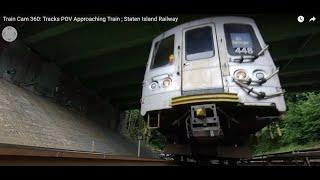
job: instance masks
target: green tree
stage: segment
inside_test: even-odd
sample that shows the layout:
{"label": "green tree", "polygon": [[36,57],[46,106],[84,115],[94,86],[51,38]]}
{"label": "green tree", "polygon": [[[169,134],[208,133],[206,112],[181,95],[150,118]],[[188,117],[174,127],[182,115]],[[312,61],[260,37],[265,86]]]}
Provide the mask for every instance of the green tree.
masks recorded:
{"label": "green tree", "polygon": [[266,128],[262,129],[259,133],[258,137],[259,141],[253,141],[253,151],[256,153],[269,152],[283,150],[292,150],[305,147],[311,144],[319,143],[320,139],[320,92],[305,92],[303,93],[291,93],[286,95],[286,101],[288,109],[283,120],[279,124],[280,128],[282,132],[282,136],[276,136],[273,138],[271,138],[270,133],[270,129]]}
{"label": "green tree", "polygon": [[[140,115],[140,111],[136,109],[132,110],[125,111],[126,115],[126,121],[127,123],[125,133],[128,137],[134,141],[138,141],[137,140],[138,135],[146,135],[145,132],[146,132],[147,124],[144,120],[142,116]],[[151,133],[151,137],[148,138],[149,140],[148,142],[144,141],[145,145],[150,146],[153,148],[160,150],[163,149],[165,144],[166,140],[165,136],[160,133],[160,132],[156,130],[152,130]],[[144,137],[145,141],[147,138],[145,137]]]}
{"label": "green tree", "polygon": [[303,95],[306,99],[302,98],[296,102],[288,102],[289,109],[286,115],[284,120],[281,125],[284,132],[284,136],[281,140],[282,144],[293,144],[291,143],[300,144],[304,144],[315,141],[319,141],[320,131],[320,94],[312,92],[313,93],[303,93]]}

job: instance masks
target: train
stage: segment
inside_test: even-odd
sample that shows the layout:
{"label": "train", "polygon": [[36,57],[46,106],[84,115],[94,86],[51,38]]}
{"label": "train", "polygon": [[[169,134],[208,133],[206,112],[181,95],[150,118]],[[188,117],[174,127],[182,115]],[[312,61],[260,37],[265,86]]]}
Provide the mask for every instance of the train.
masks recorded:
{"label": "train", "polygon": [[143,82],[140,112],[150,128],[156,128],[167,137],[167,144],[164,151],[181,157],[188,156],[198,159],[225,158],[243,158],[251,156],[249,147],[250,137],[263,128],[282,119],[286,109],[284,95],[285,91],[281,86],[279,78],[279,68],[277,68],[269,51],[269,46],[264,40],[254,19],[248,17],[227,16],[211,17],[191,21],[177,26],[162,33],[153,39],[146,68]]}

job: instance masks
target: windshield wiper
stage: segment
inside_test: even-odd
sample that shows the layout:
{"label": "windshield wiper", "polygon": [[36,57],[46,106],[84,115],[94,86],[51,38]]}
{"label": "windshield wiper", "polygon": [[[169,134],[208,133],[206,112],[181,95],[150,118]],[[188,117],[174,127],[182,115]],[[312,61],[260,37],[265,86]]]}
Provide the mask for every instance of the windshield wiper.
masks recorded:
{"label": "windshield wiper", "polygon": [[250,60],[253,61],[255,60],[263,54],[264,54],[264,53],[267,49],[268,51],[269,45],[267,45],[259,51],[257,55],[256,55]]}

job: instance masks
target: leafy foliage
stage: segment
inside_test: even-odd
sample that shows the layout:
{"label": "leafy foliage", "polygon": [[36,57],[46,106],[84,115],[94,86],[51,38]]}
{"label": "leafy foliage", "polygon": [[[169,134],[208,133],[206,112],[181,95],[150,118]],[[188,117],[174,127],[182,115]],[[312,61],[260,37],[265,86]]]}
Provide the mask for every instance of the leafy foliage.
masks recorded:
{"label": "leafy foliage", "polygon": [[145,124],[143,118],[140,114],[138,110],[129,110],[131,111],[126,111],[126,125],[125,134],[129,137],[134,140],[137,140],[138,136],[142,134],[145,127]]}
{"label": "leafy foliage", "polygon": [[[289,94],[286,96],[287,102],[288,111],[287,111],[284,119],[279,124],[280,128],[282,132],[282,136],[276,136],[273,138],[271,138],[270,133],[276,134],[274,129],[263,128],[257,140],[253,141],[253,151],[256,153],[260,153],[279,150],[280,149],[291,149],[295,147],[302,147],[316,144],[320,142],[320,92],[307,92],[305,93],[293,94]],[[289,147],[291,148],[284,148]]]}
{"label": "leafy foliage", "polygon": [[281,140],[283,144],[289,144],[293,142],[300,144],[305,144],[311,141],[320,141],[320,94],[314,93],[307,93],[303,95],[306,97],[306,100],[301,100],[295,103],[289,102],[289,107],[291,107],[287,114],[286,118],[287,122],[283,123],[284,136]]}
{"label": "leafy foliage", "polygon": [[145,132],[146,134],[147,123],[146,123],[141,115],[139,110],[135,109],[136,110],[130,110],[125,112],[126,114],[126,122],[127,122],[126,126],[125,133],[128,137],[134,141],[137,141],[138,136],[142,136],[144,140],[144,142],[143,140],[144,145],[150,146],[155,149],[159,150],[163,149],[166,141],[166,138],[159,131],[155,130],[151,131],[151,134],[149,138],[147,138]]}

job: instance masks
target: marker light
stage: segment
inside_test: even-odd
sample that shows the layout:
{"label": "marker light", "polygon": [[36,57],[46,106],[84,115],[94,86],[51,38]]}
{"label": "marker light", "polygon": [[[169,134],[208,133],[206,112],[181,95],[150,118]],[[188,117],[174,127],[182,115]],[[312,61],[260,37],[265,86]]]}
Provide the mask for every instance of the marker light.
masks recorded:
{"label": "marker light", "polygon": [[153,82],[150,84],[150,88],[153,90],[157,88],[158,84],[156,82]]}
{"label": "marker light", "polygon": [[239,70],[237,70],[234,74],[235,78],[240,81],[246,80],[247,78],[247,74],[245,70],[241,69]]}
{"label": "marker light", "polygon": [[265,73],[259,72],[256,73],[256,78],[259,80],[264,79],[265,75],[263,74]]}
{"label": "marker light", "polygon": [[165,81],[164,79],[162,85],[163,83],[163,87],[165,87],[165,88],[171,85],[171,79],[170,78],[166,78]]}

